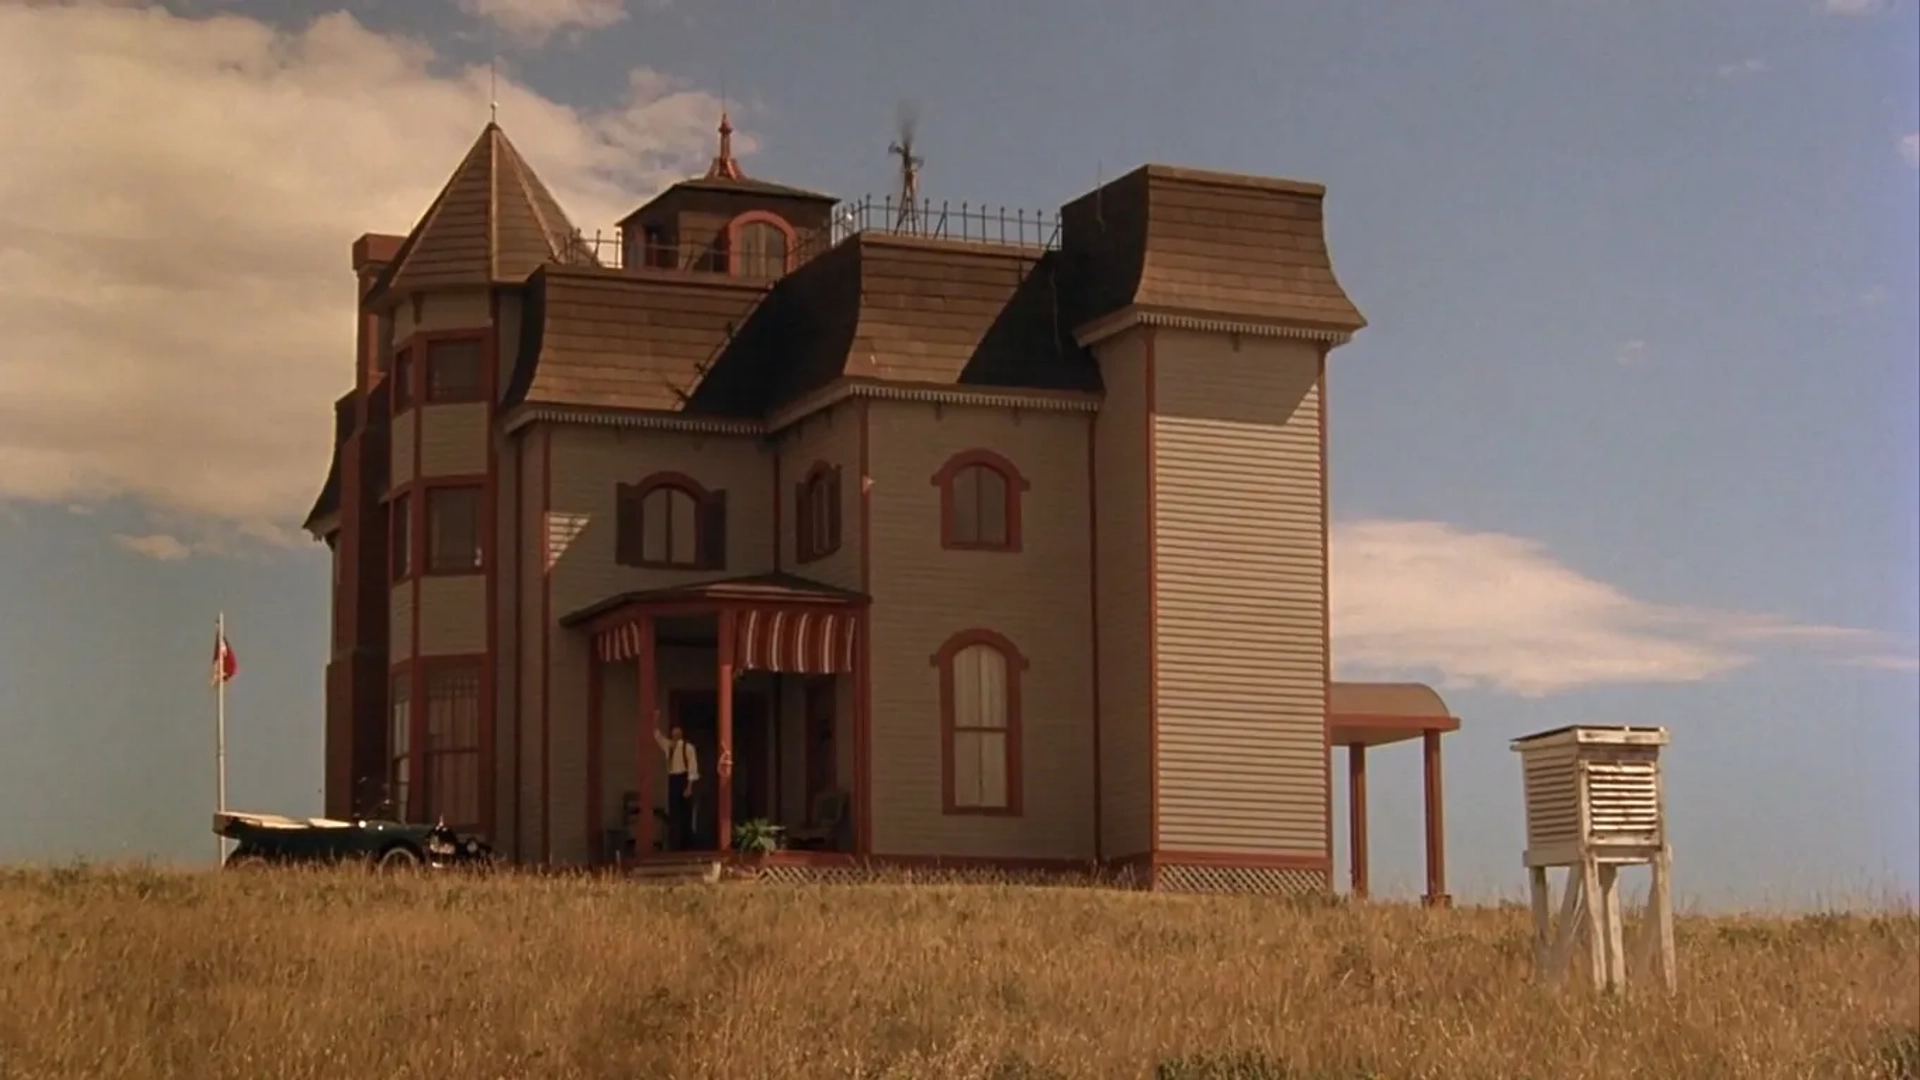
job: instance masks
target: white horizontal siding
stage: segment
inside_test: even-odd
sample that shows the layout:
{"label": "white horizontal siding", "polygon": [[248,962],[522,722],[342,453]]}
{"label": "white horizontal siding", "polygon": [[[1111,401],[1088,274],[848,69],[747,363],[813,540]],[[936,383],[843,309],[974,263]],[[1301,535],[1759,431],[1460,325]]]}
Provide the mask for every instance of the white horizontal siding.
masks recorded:
{"label": "white horizontal siding", "polygon": [[407,415],[417,416],[420,426],[419,470],[423,477],[477,475],[486,472],[486,446],[488,434],[488,406],[483,402],[425,405]]}
{"label": "white horizontal siding", "polygon": [[420,656],[472,655],[486,652],[485,576],[478,574],[466,574],[458,576],[423,577],[420,583],[420,638],[418,650]]}
{"label": "white horizontal siding", "polygon": [[1319,856],[1326,844],[1324,513],[1320,432],[1319,357],[1313,346],[1251,340],[1236,349],[1226,337],[1165,333],[1156,340],[1154,437],[1155,667],[1158,701],[1159,849],[1177,851]]}

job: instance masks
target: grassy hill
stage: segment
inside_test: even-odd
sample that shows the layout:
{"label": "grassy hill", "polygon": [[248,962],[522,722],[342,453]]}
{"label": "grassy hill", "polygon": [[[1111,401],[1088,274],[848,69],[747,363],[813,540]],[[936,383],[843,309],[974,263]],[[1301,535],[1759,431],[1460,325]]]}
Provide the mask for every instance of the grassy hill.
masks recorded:
{"label": "grassy hill", "polygon": [[393,879],[352,872],[206,873],[64,869],[0,871],[0,1079],[189,1077],[195,1080],[694,1078],[773,1080],[804,1077],[1163,1078],[1662,1078],[1912,1077],[1920,1051],[1920,914],[1912,909],[1781,918],[1682,918],[1678,927],[1682,991],[1671,1001],[1643,982],[1621,1001],[1530,985],[1529,917],[1519,908],[1454,910],[1159,896],[1064,888],[891,886],[646,888],[601,881],[522,877]]}

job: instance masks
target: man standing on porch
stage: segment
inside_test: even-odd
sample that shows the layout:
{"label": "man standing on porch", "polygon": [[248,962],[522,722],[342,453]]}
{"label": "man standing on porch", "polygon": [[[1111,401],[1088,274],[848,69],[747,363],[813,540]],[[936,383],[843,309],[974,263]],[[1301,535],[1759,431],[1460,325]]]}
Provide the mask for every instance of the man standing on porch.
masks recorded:
{"label": "man standing on porch", "polygon": [[677,851],[688,850],[693,846],[693,789],[699,778],[697,755],[693,746],[685,740],[683,728],[676,723],[665,736],[659,730],[659,715],[656,709],[653,737],[666,758],[668,779],[667,802],[668,824],[668,849]]}

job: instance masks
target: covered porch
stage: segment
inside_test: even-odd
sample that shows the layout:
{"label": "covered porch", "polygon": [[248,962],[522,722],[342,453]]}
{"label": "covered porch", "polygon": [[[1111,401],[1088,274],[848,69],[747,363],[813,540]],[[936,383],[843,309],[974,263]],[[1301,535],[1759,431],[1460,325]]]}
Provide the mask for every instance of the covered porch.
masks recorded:
{"label": "covered porch", "polygon": [[1421,901],[1428,906],[1450,907],[1446,881],[1441,736],[1459,729],[1460,723],[1434,689],[1418,683],[1333,683],[1329,689],[1329,746],[1345,747],[1348,767],[1349,838],[1351,894],[1361,900],[1369,895],[1368,799],[1367,756],[1371,748],[1420,739],[1423,759],[1425,890]]}
{"label": "covered porch", "polygon": [[[731,851],[738,823],[760,820],[780,826],[789,847],[850,854],[866,850],[866,826],[857,787],[866,740],[864,650],[868,604],[861,594],[790,575],[771,574],[620,594],[562,618],[561,623],[588,636],[586,794],[589,855],[594,864],[625,864]],[[673,850],[667,827],[667,762],[655,734],[663,736],[679,726],[696,754],[692,841]]]}

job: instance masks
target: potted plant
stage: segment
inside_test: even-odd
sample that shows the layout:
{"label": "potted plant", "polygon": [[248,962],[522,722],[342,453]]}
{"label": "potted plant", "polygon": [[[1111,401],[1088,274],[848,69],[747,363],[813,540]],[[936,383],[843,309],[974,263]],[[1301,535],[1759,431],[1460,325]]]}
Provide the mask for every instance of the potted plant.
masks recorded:
{"label": "potted plant", "polygon": [[783,828],[763,818],[756,818],[737,823],[734,827],[732,840],[734,850],[739,853],[741,866],[751,872],[764,863],[766,856],[779,850],[782,846]]}

